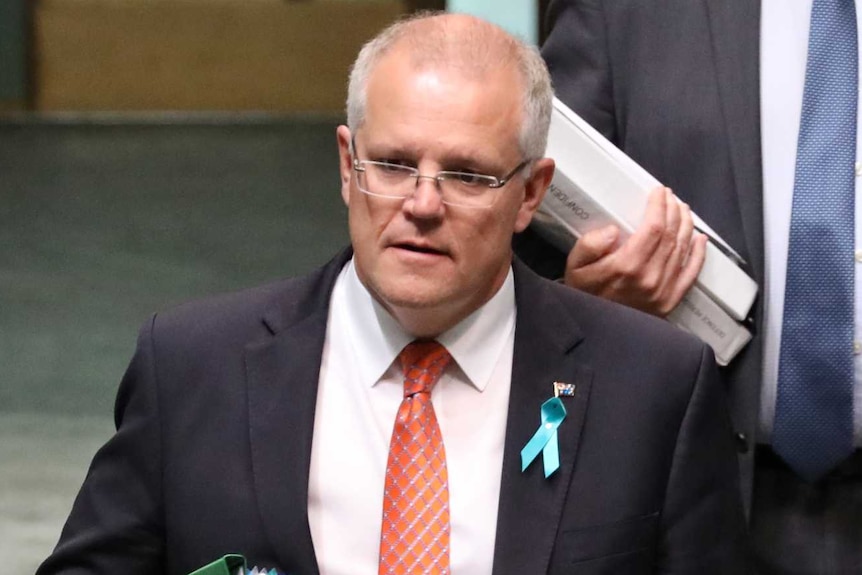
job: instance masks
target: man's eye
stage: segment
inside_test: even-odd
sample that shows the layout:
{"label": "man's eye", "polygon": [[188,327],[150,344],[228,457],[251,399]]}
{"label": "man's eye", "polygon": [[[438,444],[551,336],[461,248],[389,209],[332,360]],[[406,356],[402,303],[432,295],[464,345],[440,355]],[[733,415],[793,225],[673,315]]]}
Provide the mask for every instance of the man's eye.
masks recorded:
{"label": "man's eye", "polygon": [[392,175],[409,173],[411,171],[411,167],[405,163],[401,163],[396,161],[377,161],[374,165],[377,171],[382,174]]}
{"label": "man's eye", "polygon": [[473,186],[480,185],[486,182],[483,176],[476,174],[464,172],[458,172],[452,174],[453,178],[460,184],[469,186]]}
{"label": "man's eye", "polygon": [[382,158],[374,160],[379,163],[393,166],[406,167],[412,167],[410,162],[407,160],[395,158]]}

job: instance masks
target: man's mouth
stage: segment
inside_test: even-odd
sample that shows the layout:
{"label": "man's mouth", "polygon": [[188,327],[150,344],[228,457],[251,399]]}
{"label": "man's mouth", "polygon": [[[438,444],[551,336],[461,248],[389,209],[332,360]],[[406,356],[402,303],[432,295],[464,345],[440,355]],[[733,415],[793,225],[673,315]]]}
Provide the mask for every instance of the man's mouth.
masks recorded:
{"label": "man's mouth", "polygon": [[417,253],[433,255],[445,255],[445,251],[426,245],[419,245],[411,243],[396,243],[393,247]]}

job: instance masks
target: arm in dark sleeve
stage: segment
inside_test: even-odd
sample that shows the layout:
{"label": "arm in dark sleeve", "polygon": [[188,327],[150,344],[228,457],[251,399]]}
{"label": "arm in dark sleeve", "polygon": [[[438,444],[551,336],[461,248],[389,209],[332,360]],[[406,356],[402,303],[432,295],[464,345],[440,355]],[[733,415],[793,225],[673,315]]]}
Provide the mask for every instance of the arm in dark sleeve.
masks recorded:
{"label": "arm in dark sleeve", "polygon": [[601,0],[552,0],[548,10],[547,19],[549,34],[542,48],[542,55],[548,65],[553,81],[556,96],[610,140],[618,145],[616,126],[616,118],[610,59],[604,10]]}
{"label": "arm in dark sleeve", "polygon": [[152,321],[141,330],[135,355],[121,383],[115,406],[116,433],[96,454],[64,528],[58,545],[37,571],[37,575],[73,575],[96,574],[150,575],[163,572],[163,557],[164,541],[162,523],[161,478],[161,444],[158,400],[152,337]]}
{"label": "arm in dark sleeve", "polygon": [[[581,0],[553,0],[550,4],[547,16],[550,33],[542,49],[542,55],[548,65],[553,81],[556,96],[612,141],[615,135],[615,122],[603,12],[600,2]],[[555,279],[563,278],[567,255],[549,243],[532,229],[528,229],[514,237],[513,248],[518,257],[532,269],[546,278]]]}
{"label": "arm in dark sleeve", "polygon": [[662,536],[659,559],[661,573],[706,575],[745,574],[749,569],[737,463],[724,388],[720,381],[712,352],[705,345],[690,400],[679,431],[662,513]]}

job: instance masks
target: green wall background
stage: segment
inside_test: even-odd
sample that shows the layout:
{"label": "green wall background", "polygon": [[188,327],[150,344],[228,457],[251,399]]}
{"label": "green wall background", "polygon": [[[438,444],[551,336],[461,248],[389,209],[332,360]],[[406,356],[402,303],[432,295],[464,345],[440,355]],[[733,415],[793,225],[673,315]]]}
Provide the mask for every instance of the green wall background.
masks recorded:
{"label": "green wall background", "polygon": [[137,329],[152,313],[191,299],[247,287],[311,270],[348,243],[345,208],[341,199],[334,121],[200,122],[74,122],[28,120],[0,123],[0,367],[0,414],[27,413],[110,416],[117,386],[134,349]]}
{"label": "green wall background", "polygon": [[24,101],[27,93],[26,84],[27,80],[26,65],[26,45],[27,41],[25,0],[3,0],[0,4],[0,101]]}

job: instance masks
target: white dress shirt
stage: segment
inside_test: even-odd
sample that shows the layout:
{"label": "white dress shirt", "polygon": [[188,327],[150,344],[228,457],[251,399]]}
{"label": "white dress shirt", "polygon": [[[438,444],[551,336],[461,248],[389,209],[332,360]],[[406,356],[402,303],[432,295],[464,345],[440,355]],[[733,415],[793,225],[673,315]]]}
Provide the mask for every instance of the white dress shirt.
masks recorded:
{"label": "white dress shirt", "polygon": [[[762,155],[763,159],[765,260],[764,357],[759,442],[770,442],[775,410],[788,248],[798,135],[800,126],[812,0],[762,0],[760,62]],[[862,200],[858,197],[862,186],[860,155],[862,138],[862,114],[857,113],[856,177],[856,198],[855,207],[856,237],[855,315],[859,319],[862,306],[862,274]],[[862,363],[860,356],[862,332],[857,319],[855,330],[855,343],[854,433],[856,446],[862,445]],[[862,34],[859,10],[857,5],[857,33]]]}
{"label": "white dress shirt", "polygon": [[[412,339],[360,283],[352,261],[344,267],[334,286],[320,371],[311,457],[308,503],[309,523],[321,575],[377,574],[385,472],[395,416],[403,397],[403,378],[395,357]],[[433,390],[432,401],[444,440],[449,478],[451,535],[450,544],[451,571],[453,575],[491,575],[511,374],[515,321],[514,285],[511,269],[502,287],[488,303],[438,338],[454,358]]]}

